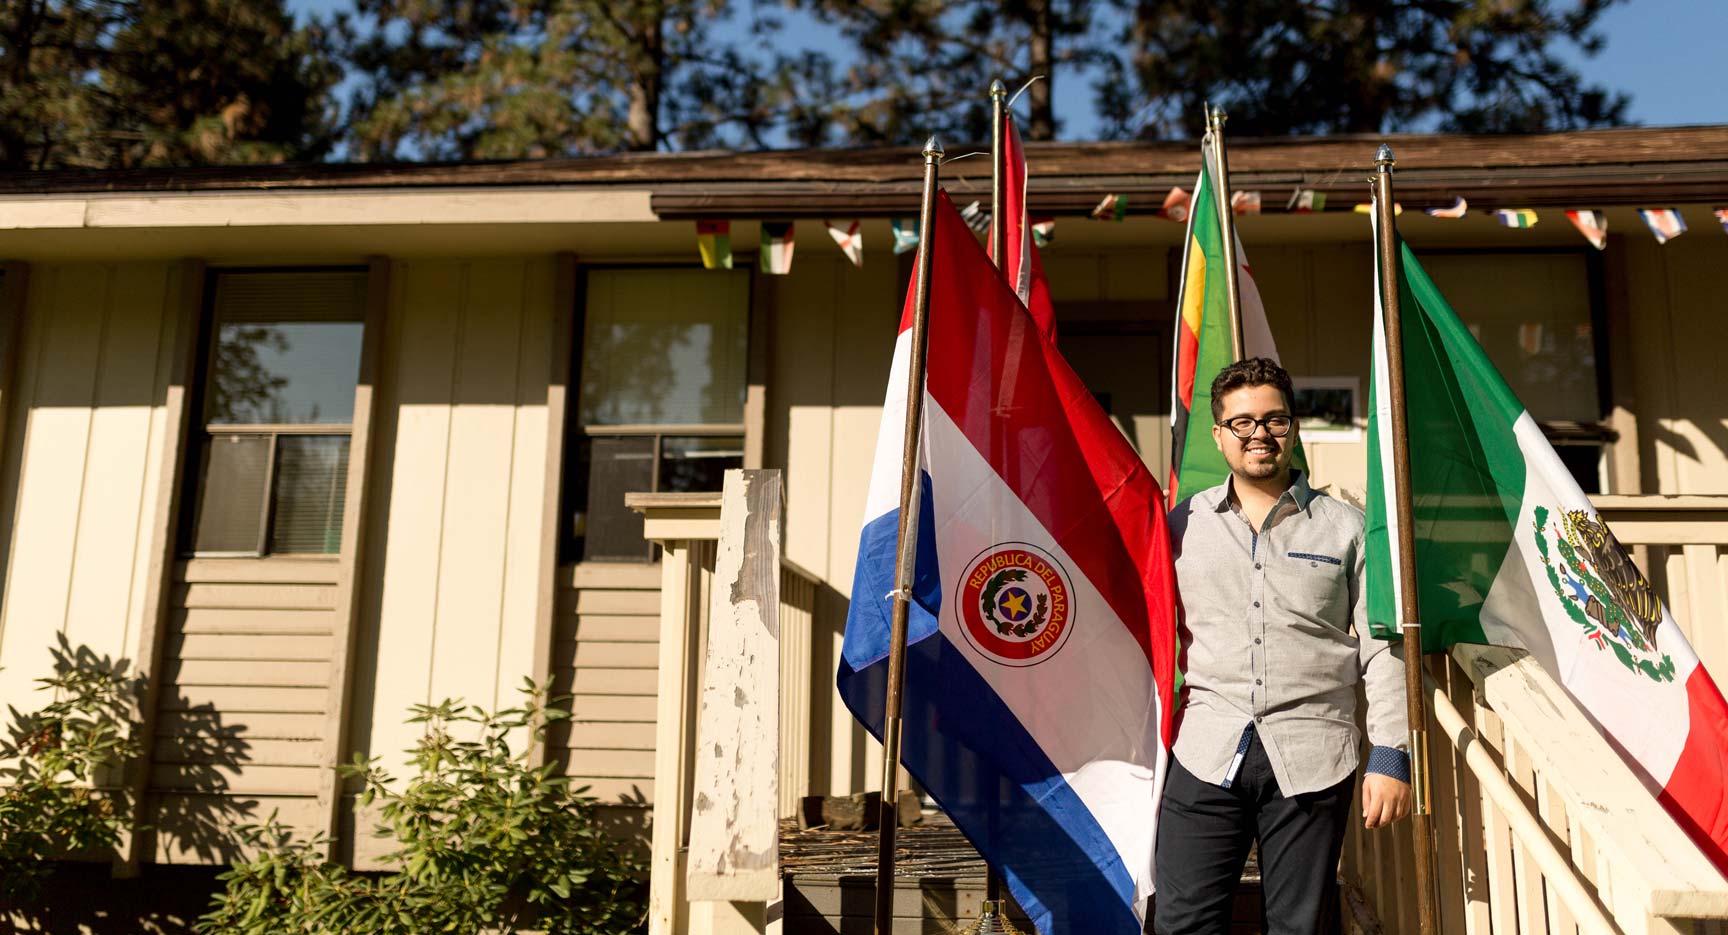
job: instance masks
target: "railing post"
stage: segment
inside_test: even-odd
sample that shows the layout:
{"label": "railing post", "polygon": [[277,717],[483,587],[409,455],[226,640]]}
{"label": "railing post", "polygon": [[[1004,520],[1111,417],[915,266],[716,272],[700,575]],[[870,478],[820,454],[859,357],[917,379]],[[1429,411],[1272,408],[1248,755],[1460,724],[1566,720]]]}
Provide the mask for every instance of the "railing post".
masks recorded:
{"label": "railing post", "polygon": [[707,594],[711,583],[714,546],[719,527],[719,498],[705,494],[627,494],[626,505],[645,514],[644,535],[663,548],[656,711],[655,776],[653,790],[649,909],[649,935],[675,935],[688,931],[689,917],[685,883],[686,851],[693,782],[693,743],[698,672]]}

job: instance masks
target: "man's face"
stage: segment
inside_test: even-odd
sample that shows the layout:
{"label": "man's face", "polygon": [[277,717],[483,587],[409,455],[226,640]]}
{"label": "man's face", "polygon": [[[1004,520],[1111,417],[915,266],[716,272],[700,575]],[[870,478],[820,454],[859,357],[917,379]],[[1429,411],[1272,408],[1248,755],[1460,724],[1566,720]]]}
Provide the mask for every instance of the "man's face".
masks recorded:
{"label": "man's face", "polygon": [[[1288,470],[1298,434],[1294,419],[1279,388],[1269,385],[1237,387],[1223,395],[1221,423],[1213,426],[1213,437],[1233,474],[1252,480],[1263,480],[1275,477]],[[1254,425],[1248,438],[1239,438],[1227,425],[1233,420],[1247,418],[1259,420],[1281,417],[1290,421],[1289,433],[1281,437],[1274,437],[1265,425]]]}

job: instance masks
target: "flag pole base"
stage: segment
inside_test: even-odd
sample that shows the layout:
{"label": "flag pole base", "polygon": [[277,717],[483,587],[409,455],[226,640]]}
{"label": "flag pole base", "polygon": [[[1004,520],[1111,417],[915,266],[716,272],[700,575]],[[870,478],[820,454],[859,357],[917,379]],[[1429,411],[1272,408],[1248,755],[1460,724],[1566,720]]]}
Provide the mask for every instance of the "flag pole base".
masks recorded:
{"label": "flag pole base", "polygon": [[958,935],[1023,935],[1008,919],[1004,901],[987,899],[982,902],[979,916],[958,931]]}

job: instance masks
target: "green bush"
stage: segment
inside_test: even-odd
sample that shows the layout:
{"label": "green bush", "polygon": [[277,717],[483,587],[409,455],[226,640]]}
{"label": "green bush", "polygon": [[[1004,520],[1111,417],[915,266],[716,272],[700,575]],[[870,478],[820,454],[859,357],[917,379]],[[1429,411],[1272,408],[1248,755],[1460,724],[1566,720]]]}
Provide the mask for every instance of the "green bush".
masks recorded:
{"label": "green bush", "polygon": [[[425,724],[424,735],[409,752],[415,775],[400,785],[375,764],[359,757],[340,772],[361,783],[360,804],[381,803],[378,834],[396,842],[387,874],[358,874],[326,860],[328,840],[297,841],[273,819],[245,829],[255,856],[222,875],[225,887],[196,928],[205,935],[277,935],[281,933],[396,935],[511,933],[527,928],[557,935],[609,935],[637,930],[644,920],[644,867],[598,827],[593,802],[551,766],[532,767],[535,746],[544,742],[545,725],[569,716],[544,704],[544,692],[527,683],[522,706],[492,713],[454,701],[414,707],[409,723]],[[512,751],[512,738],[528,738],[525,750]]]}
{"label": "green bush", "polygon": [[130,818],[125,809],[93,787],[103,770],[121,763],[138,752],[131,734],[128,701],[136,687],[125,677],[126,663],[99,657],[86,648],[73,649],[62,636],[59,648],[54,650],[54,675],[36,680],[55,700],[38,710],[26,714],[11,706],[7,739],[0,740],[0,905],[16,905],[36,899],[56,859],[116,845]]}

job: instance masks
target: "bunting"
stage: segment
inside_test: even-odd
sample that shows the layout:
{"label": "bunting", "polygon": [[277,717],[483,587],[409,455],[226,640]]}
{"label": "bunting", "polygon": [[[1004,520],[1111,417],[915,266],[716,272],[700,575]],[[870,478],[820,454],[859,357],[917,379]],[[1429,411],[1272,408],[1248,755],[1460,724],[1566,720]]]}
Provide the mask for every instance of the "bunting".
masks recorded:
{"label": "bunting", "polygon": [[1728,232],[1728,208],[1716,208],[1713,213],[1724,228],[1725,232]]}
{"label": "bunting", "polygon": [[1260,215],[1262,203],[1261,193],[1257,191],[1240,191],[1232,194],[1231,201],[1233,213],[1237,215]]}
{"label": "bunting", "polygon": [[1592,210],[1569,210],[1565,212],[1567,217],[1587,240],[1598,250],[1606,249],[1608,222],[1604,212]]}
{"label": "bunting", "polygon": [[916,249],[920,241],[919,228],[919,221],[915,218],[896,218],[891,221],[891,228],[894,239],[893,250],[894,255],[899,255]]}
{"label": "bunting", "polygon": [[[1050,217],[1035,218],[1031,224],[1035,246],[1041,248],[1047,247],[1054,239],[1055,219]],[[1728,213],[1727,210],[1718,214]],[[1727,219],[1724,224],[1728,224]]]}
{"label": "bunting", "polygon": [[1323,212],[1326,199],[1325,194],[1309,189],[1296,189],[1286,207],[1287,212],[1304,214]]}
{"label": "bunting", "polygon": [[854,266],[861,268],[864,260],[861,221],[853,219],[848,221],[836,222],[831,220],[825,221],[827,231]]}
{"label": "bunting", "polygon": [[794,223],[789,221],[777,222],[764,221],[761,225],[761,240],[759,252],[759,265],[762,273],[772,275],[786,275],[790,273],[794,248]]}
{"label": "bunting", "polygon": [[1103,220],[1122,221],[1126,217],[1128,202],[1126,195],[1112,194],[1107,194],[1091,212],[1090,217],[1096,220]]}
{"label": "bunting", "polygon": [[1159,215],[1177,223],[1186,223],[1189,218],[1191,195],[1179,187],[1173,187],[1164,199]]}
{"label": "bunting", "polygon": [[962,218],[970,229],[979,234],[987,234],[991,227],[992,219],[990,211],[982,207],[980,202],[975,200],[960,212]]}
{"label": "bunting", "polygon": [[733,269],[733,263],[729,232],[731,222],[722,220],[696,221],[699,254],[705,269]]}
{"label": "bunting", "polygon": [[1538,221],[1537,212],[1532,209],[1497,209],[1493,213],[1499,222],[1504,226],[1510,228],[1526,229],[1536,225]]}
{"label": "bunting", "polygon": [[1659,244],[1664,244],[1686,232],[1687,227],[1683,218],[1677,209],[1667,208],[1663,209],[1639,209],[1638,213],[1649,228]]}
{"label": "bunting", "polygon": [[1433,217],[1447,219],[1457,219],[1462,218],[1466,215],[1468,208],[1468,202],[1463,196],[1457,196],[1453,204],[1447,207],[1426,209],[1426,213]]}

